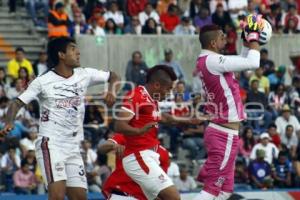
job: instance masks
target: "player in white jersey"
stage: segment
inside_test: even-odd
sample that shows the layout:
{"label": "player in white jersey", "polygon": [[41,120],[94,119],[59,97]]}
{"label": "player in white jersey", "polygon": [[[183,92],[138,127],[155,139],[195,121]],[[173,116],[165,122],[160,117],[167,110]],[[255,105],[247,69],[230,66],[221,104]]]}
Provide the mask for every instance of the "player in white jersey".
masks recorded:
{"label": "player in white jersey", "polygon": [[6,134],[13,129],[13,124],[16,114],[20,108],[36,98],[40,99],[40,107],[41,113],[38,139],[36,143],[36,156],[49,192],[48,197],[51,200],[63,200],[66,194],[70,200],[87,200],[86,194],[87,184],[83,161],[80,152],[80,142],[83,138],[83,118],[85,110],[84,99],[88,86],[106,82],[110,83],[104,100],[108,106],[112,106],[115,100],[115,93],[118,87],[113,87],[120,78],[113,72],[108,72],[91,68],[80,68],[80,54],[75,42],[72,38],[64,37],[60,37],[49,42],[48,47],[48,55],[53,67],[47,72],[33,80],[27,89],[9,106],[6,121],[6,126],[0,133]]}

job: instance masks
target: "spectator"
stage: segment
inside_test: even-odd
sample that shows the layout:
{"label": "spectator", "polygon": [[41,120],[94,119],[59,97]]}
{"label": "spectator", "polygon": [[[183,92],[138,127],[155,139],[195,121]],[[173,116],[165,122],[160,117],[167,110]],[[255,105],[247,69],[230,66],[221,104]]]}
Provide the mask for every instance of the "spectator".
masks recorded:
{"label": "spectator", "polygon": [[240,189],[245,190],[251,190],[251,186],[249,184],[249,176],[247,168],[247,165],[243,162],[239,160],[237,160],[235,165],[234,180],[234,189],[236,190]]}
{"label": "spectator", "polygon": [[178,81],[176,84],[175,91],[177,96],[178,95],[179,95],[183,97],[183,101],[185,102],[189,101],[191,97],[191,93],[190,92],[186,90],[186,85],[184,81]]}
{"label": "spectator", "polygon": [[[97,19],[92,19],[91,24],[89,27],[89,28],[88,32],[92,35],[94,35],[98,37],[101,36],[99,37],[104,37],[106,35],[104,29],[101,27],[99,25],[96,20]],[[108,21],[105,23],[109,23],[109,19]],[[115,27],[117,26],[115,25],[114,25]]]}
{"label": "spectator", "polygon": [[174,180],[174,184],[178,190],[178,191],[183,192],[190,192],[195,189],[196,189],[197,185],[194,179],[194,178],[189,175],[187,170],[185,166],[182,166],[180,169],[180,176]]}
{"label": "spectator", "polygon": [[269,106],[272,110],[273,118],[277,118],[278,117],[278,113],[281,109],[283,105],[287,104],[288,100],[288,96],[286,94],[285,89],[283,84],[279,84],[277,87],[275,93],[273,90],[269,95],[268,100]]}
{"label": "spectator", "polygon": [[177,35],[193,35],[195,34],[195,30],[196,30],[194,26],[190,23],[190,18],[188,17],[182,17],[181,22],[180,24],[175,27],[174,34]]}
{"label": "spectator", "polygon": [[300,32],[300,30],[297,29],[297,25],[296,25],[294,20],[290,18],[289,20],[288,18],[287,24],[284,26],[283,31],[284,34],[290,34],[288,35],[297,34]]}
{"label": "spectator", "polygon": [[275,144],[277,148],[280,148],[281,144],[281,138],[277,131],[277,126],[273,123],[269,125],[268,130],[268,134],[270,135],[272,143],[274,143]]}
{"label": "spectator", "polygon": [[180,23],[180,19],[178,15],[178,7],[175,5],[171,4],[168,8],[168,12],[163,14],[160,16],[160,20],[162,27],[163,32],[169,34],[173,33],[174,30],[176,26]]}
{"label": "spectator", "polygon": [[291,107],[293,108],[297,117],[299,117],[299,111],[297,110],[300,110],[299,108],[300,104],[300,78],[299,76],[295,76],[292,81],[292,86],[290,88],[288,92],[288,99],[289,97]]}
{"label": "spectator", "polygon": [[146,22],[149,18],[153,18],[158,25],[160,22],[160,18],[158,14],[153,8],[152,4],[151,3],[147,3],[145,7],[144,11],[139,13],[139,20],[141,25],[144,26]]}
{"label": "spectator", "polygon": [[288,7],[288,12],[283,15],[282,20],[282,24],[284,28],[289,30],[298,32],[299,31],[300,23],[300,17],[297,12],[296,6],[294,4],[290,4]]}
{"label": "spectator", "polygon": [[259,149],[255,151],[256,157],[256,159],[250,163],[249,168],[249,172],[250,176],[251,184],[254,188],[266,189],[274,187],[273,186],[273,180],[271,177],[272,174],[271,167],[270,163],[266,162],[265,156],[266,152],[264,150],[260,149]]}
{"label": "spectator", "polygon": [[11,15],[15,15],[16,9],[16,4],[17,0],[9,0],[8,3],[9,8],[9,12]]}
{"label": "spectator", "polygon": [[86,163],[89,165],[94,165],[96,163],[97,159],[97,154],[91,147],[91,142],[87,140],[84,140],[82,143],[82,153],[86,154]]}
{"label": "spectator", "polygon": [[0,118],[2,122],[4,119],[4,117],[6,113],[8,108],[9,100],[6,96],[2,96],[1,98],[0,96]]}
{"label": "spectator", "polygon": [[238,14],[240,11],[244,11],[247,10],[248,5],[248,1],[246,0],[228,0],[228,6],[229,12],[231,16],[232,20],[236,20],[238,16]]}
{"label": "spectator", "polygon": [[202,7],[199,12],[197,16],[194,19],[194,24],[198,33],[201,32],[201,28],[205,26],[205,25],[209,25],[212,24],[212,19],[210,15],[209,16],[209,12],[208,8],[204,7]]}
{"label": "spectator", "polygon": [[84,18],[82,18],[82,14],[81,13],[75,14],[74,19],[74,23],[73,21],[70,27],[70,32],[69,30],[71,37],[73,37],[83,34],[87,34],[88,32],[88,27],[89,29],[88,23],[87,25]]}
{"label": "spectator", "polygon": [[6,184],[8,188],[7,187],[7,191],[12,192],[13,179],[13,175],[20,167],[20,162],[21,164],[20,158],[16,153],[16,149],[13,147],[9,147],[8,152],[7,152],[2,156],[1,161],[1,173],[5,174],[4,175]]}
{"label": "spectator", "polygon": [[280,33],[282,28],[281,19],[282,21],[282,14],[281,10],[280,3],[274,3],[270,6],[271,12],[265,17],[271,25],[272,27],[272,31],[275,33]]}
{"label": "spectator", "polygon": [[226,24],[225,27],[226,38],[227,42],[225,48],[225,53],[228,55],[236,55],[237,53],[236,47],[236,43],[238,38],[238,36],[236,32],[235,28],[233,24]]}
{"label": "spectator", "polygon": [[157,4],[157,8],[156,9],[159,15],[161,15],[167,13],[170,6],[171,5],[176,5],[177,1],[175,0],[158,0]]}
{"label": "spectator", "polygon": [[[30,16],[33,21],[34,25],[37,26],[46,27],[45,21],[46,22],[49,10],[49,4],[48,0],[43,0],[39,1],[33,0],[27,0],[29,1],[25,1],[26,7],[28,12]],[[44,17],[44,21],[39,21],[37,15],[37,11],[38,11],[42,8]]]}
{"label": "spectator", "polygon": [[147,19],[145,24],[142,28],[142,34],[158,34],[160,33],[159,28],[160,28],[157,24],[155,20],[152,18],[148,18],[150,19]]}
{"label": "spectator", "polygon": [[17,47],[15,51],[15,58],[9,61],[7,65],[7,69],[8,75],[12,77],[14,79],[18,78],[18,74],[19,70],[21,67],[25,67],[28,71],[30,76],[31,75],[33,74],[33,69],[31,64],[29,60],[27,60],[25,56],[25,52],[23,48],[21,47]]}
{"label": "spectator", "polygon": [[268,58],[268,50],[264,48],[260,50],[261,55],[260,62],[260,66],[263,67],[264,71],[264,76],[267,76],[274,72],[275,72],[275,66],[273,61]]}
{"label": "spectator", "polygon": [[292,125],[294,129],[293,134],[294,135],[296,135],[296,131],[297,133],[300,129],[300,125],[298,120],[295,116],[291,114],[291,111],[289,105],[287,105],[287,104],[283,106],[281,111],[281,115],[276,118],[275,123],[276,124],[278,133],[282,136],[285,134],[286,126],[288,125]]}
{"label": "spectator", "polygon": [[15,87],[12,87],[8,89],[7,93],[7,97],[10,99],[14,99],[18,97],[24,90],[23,84],[23,80],[21,79],[16,79],[14,83]]}
{"label": "spectator", "polygon": [[[134,51],[132,55],[132,59],[129,61],[128,62],[126,69],[126,81],[131,83],[135,85],[133,86],[141,85],[145,85],[146,81],[146,76],[148,68],[148,67],[144,61],[143,60],[142,53],[139,51]],[[126,87],[130,87],[129,85]],[[126,88],[129,89],[131,88]]]}
{"label": "spectator", "polygon": [[280,152],[277,160],[275,160],[274,164],[274,168],[275,168],[273,176],[274,178],[274,183],[275,187],[284,188],[288,188],[292,186],[292,164],[285,152]]}
{"label": "spectator", "polygon": [[20,145],[22,150],[22,154],[25,155],[26,155],[28,151],[33,150],[35,150],[35,144],[37,140],[38,134],[38,130],[36,126],[34,126],[30,128],[28,133],[27,137],[26,137],[21,140],[20,141]]}
{"label": "spectator", "polygon": [[211,13],[215,13],[218,8],[218,6],[223,6],[221,7],[225,10],[223,11],[228,11],[228,8],[226,0],[210,0],[209,6],[210,10]]}
{"label": "spectator", "polygon": [[177,163],[174,160],[174,158],[172,154],[170,152],[169,156],[172,160],[171,159],[170,165],[168,169],[167,174],[173,181],[174,182],[180,175],[179,167]]}
{"label": "spectator", "polygon": [[97,165],[96,166],[93,170],[94,173],[101,178],[101,182],[104,183],[110,175],[111,173],[111,171],[107,165],[107,155],[103,155],[98,153]]}
{"label": "spectator", "polygon": [[29,170],[29,168],[28,164],[24,159],[21,164],[21,169],[20,169],[14,173],[13,177],[15,190],[16,194],[34,194],[36,189],[36,183],[34,173]]}
{"label": "spectator", "polygon": [[47,63],[47,54],[43,49],[39,54],[39,56],[38,61],[37,59],[33,65],[33,69],[35,76],[39,76],[41,75],[48,70]]}
{"label": "spectator", "polygon": [[124,17],[122,11],[119,11],[119,7],[117,3],[118,2],[112,1],[110,7],[109,11],[107,11],[104,15],[105,20],[108,21],[110,19],[112,19],[114,21],[118,28],[123,29],[124,25]]}
{"label": "spectator", "polygon": [[18,79],[21,79],[22,81],[22,89],[25,90],[28,86],[29,83],[31,79],[29,75],[28,71],[25,67],[21,67],[19,70],[18,75]]}
{"label": "spectator", "polygon": [[230,16],[228,12],[224,10],[223,4],[219,3],[217,6],[216,10],[217,11],[213,12],[212,17],[212,22],[217,25],[221,27],[223,30],[224,32],[225,30],[225,25],[228,24],[232,24],[232,21]]}
{"label": "spectator", "polygon": [[[247,110],[247,115],[249,118],[247,121],[247,126],[252,126],[253,123],[254,132],[259,133],[264,130],[268,127],[272,120],[272,115],[267,109],[268,105],[267,100],[267,96],[263,93],[258,91],[258,80],[252,80],[251,85],[251,89],[247,94],[247,98],[246,100],[247,106],[246,105]],[[262,127],[259,123],[262,118],[264,121],[264,123]]]}
{"label": "spectator", "polygon": [[124,30],[124,33],[127,34],[132,34],[141,35],[142,31],[142,28],[140,24],[138,16],[133,16],[131,19],[131,23],[126,26]]}
{"label": "spectator", "polygon": [[253,132],[252,128],[248,127],[246,127],[243,132],[242,135],[242,137],[240,137],[239,148],[239,154],[243,157],[241,158],[245,159],[246,163],[249,163],[250,155],[254,146],[256,143],[253,133]]}
{"label": "spectator", "polygon": [[[204,146],[204,141],[203,139],[205,126],[203,122],[202,124],[196,125],[190,125],[186,127],[183,131],[182,140],[182,147],[188,149],[190,153],[190,158],[193,160],[197,160],[204,159],[206,152]],[[196,111],[195,112],[194,117],[198,117],[197,116],[198,111],[196,110],[198,106],[197,102],[201,101],[201,97],[200,95],[200,99],[196,98],[193,99],[193,102],[194,106],[192,110]]]}
{"label": "spectator", "polygon": [[111,34],[115,34],[118,35],[122,34],[122,31],[121,30],[117,25],[114,20],[109,18],[110,19],[107,19],[105,26],[105,33],[109,35]]}
{"label": "spectator", "polygon": [[184,15],[185,16],[189,16],[193,21],[194,19],[203,7],[208,7],[207,2],[202,0],[193,0],[190,2],[190,6],[189,8]]}
{"label": "spectator", "polygon": [[173,68],[173,69],[176,74],[178,80],[184,80],[185,76],[184,78],[184,73],[181,66],[178,62],[173,60],[173,51],[170,49],[165,49],[164,52],[165,57],[163,61],[160,62],[160,64],[167,65]]}
{"label": "spectator", "polygon": [[9,87],[8,81],[6,73],[5,68],[0,68],[0,97],[5,96],[6,94],[6,92]]}
{"label": "spectator", "polygon": [[24,155],[25,159],[24,157],[23,161],[26,161],[28,165],[29,170],[34,173],[35,173],[37,165],[37,163],[35,155],[35,151],[34,150],[30,150],[25,154]]}
{"label": "spectator", "polygon": [[105,24],[105,19],[103,15],[105,11],[103,11],[105,10],[97,7],[93,9],[92,16],[89,18],[88,23],[89,24],[91,24],[93,20],[96,20],[99,27],[100,26],[102,28],[104,28]]}
{"label": "spectator", "polygon": [[256,144],[253,148],[250,157],[250,159],[253,160],[257,159],[257,150],[263,150],[264,152],[264,160],[270,164],[272,164],[274,158],[275,160],[278,156],[279,151],[277,147],[272,143],[271,144],[270,139],[271,139],[268,133],[262,133],[260,136],[260,143]]}
{"label": "spectator", "polygon": [[294,134],[294,127],[291,125],[287,125],[285,130],[285,134],[281,136],[281,143],[286,146],[292,158],[295,158],[296,154],[297,147],[298,143],[298,137]]}
{"label": "spectator", "polygon": [[58,2],[55,4],[55,8],[54,10],[50,10],[48,17],[48,38],[54,38],[62,36],[69,36],[68,28],[71,24],[71,20],[70,22],[68,15],[65,12],[64,10],[65,8],[64,4],[62,2]]}
{"label": "spectator", "polygon": [[127,0],[127,14],[132,17],[132,16],[136,16],[145,9],[146,3],[147,5],[147,0]]}
{"label": "spectator", "polygon": [[275,90],[278,84],[284,84],[284,75],[286,71],[286,67],[282,65],[278,67],[277,67],[274,72],[268,75],[268,77],[270,84],[270,90]]}
{"label": "spectator", "polygon": [[264,70],[262,66],[258,67],[260,68],[255,69],[255,74],[250,77],[249,83],[252,84],[250,83],[254,80],[258,80],[259,84],[259,86],[258,91],[263,93],[267,96],[268,96],[270,89],[270,85],[269,80],[266,76],[262,75],[264,74]]}

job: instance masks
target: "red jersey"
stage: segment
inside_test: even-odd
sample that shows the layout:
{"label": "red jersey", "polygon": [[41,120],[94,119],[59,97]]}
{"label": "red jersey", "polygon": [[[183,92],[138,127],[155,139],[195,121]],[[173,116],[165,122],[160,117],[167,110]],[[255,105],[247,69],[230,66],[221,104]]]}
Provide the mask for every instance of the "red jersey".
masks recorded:
{"label": "red jersey", "polygon": [[[132,180],[125,172],[122,165],[122,159],[118,158],[116,158],[116,168],[108,178],[104,184],[103,186],[103,190],[102,191],[105,197],[108,198],[111,194],[113,190],[116,190],[124,193],[137,199],[142,200],[147,200],[147,199],[144,194],[139,185]],[[163,169],[166,173],[170,163],[169,158],[169,153],[166,149],[161,146],[160,145],[157,151],[157,152],[160,156],[160,164]],[[112,139],[109,139],[112,141],[116,143],[121,145],[125,145],[126,141],[124,135],[120,134],[115,134]]]}
{"label": "red jersey", "polygon": [[[152,99],[152,98],[147,91],[145,87],[141,86],[137,86],[137,87],[128,93],[123,100],[122,109],[131,113],[135,116],[130,120],[129,124],[133,127],[138,128],[142,128],[147,124],[153,122],[160,122],[160,111],[158,106],[158,102]],[[157,138],[158,130],[158,126],[152,128],[147,132],[141,135],[129,136],[124,136],[126,140],[125,156],[133,153],[152,148],[159,144],[159,140]]]}

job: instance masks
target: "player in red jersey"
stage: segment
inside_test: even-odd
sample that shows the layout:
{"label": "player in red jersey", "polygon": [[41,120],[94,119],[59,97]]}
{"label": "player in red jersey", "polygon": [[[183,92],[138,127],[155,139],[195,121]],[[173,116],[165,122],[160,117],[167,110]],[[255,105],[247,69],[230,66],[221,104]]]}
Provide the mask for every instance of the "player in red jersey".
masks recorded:
{"label": "player in red jersey", "polygon": [[[126,141],[124,156],[122,161],[125,172],[141,187],[147,199],[152,200],[158,197],[160,200],[179,200],[180,196],[172,181],[163,170],[160,166],[159,155],[157,151],[159,144],[157,137],[158,131],[158,122],[173,123],[183,122],[188,123],[194,122],[190,119],[182,120],[175,120],[170,114],[161,114],[159,109],[157,100],[164,100],[166,96],[170,92],[173,87],[173,83],[176,79],[176,76],[172,68],[164,65],[157,65],[149,70],[147,75],[146,86],[138,86],[127,94],[123,102],[122,106],[115,124],[115,131],[124,133]],[[198,119],[196,123],[200,123]]]}
{"label": "player in red jersey", "polygon": [[[124,148],[126,141],[123,134],[115,134],[115,135],[99,148],[100,152],[104,154],[111,151],[115,151],[117,156],[116,161],[116,168],[106,181],[103,186],[102,190],[104,195],[106,199],[115,200],[125,199],[130,200],[147,200],[141,189],[138,184],[135,183],[125,172],[122,165],[122,159]],[[158,152],[160,156],[160,164],[164,171],[166,172],[169,166],[170,160],[169,162],[169,157],[168,153],[169,153],[166,149],[159,145]]]}

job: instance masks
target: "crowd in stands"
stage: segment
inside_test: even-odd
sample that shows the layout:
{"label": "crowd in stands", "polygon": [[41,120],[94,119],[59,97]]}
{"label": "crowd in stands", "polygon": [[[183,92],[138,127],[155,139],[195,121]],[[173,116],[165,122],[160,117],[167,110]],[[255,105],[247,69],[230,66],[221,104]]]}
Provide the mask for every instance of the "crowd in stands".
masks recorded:
{"label": "crowd in stands", "polygon": [[[300,6],[296,0],[277,1],[259,0],[209,0],[192,0],[182,1],[168,0],[86,1],[79,0],[75,1],[40,1],[38,6],[36,1],[24,2],[36,26],[48,26],[49,38],[63,35],[68,36],[75,36],[81,34],[89,34],[99,36],[104,36],[110,34],[174,34],[178,35],[198,33],[204,25],[214,23],[222,27],[227,36],[226,54],[237,54],[236,41],[239,36],[239,20],[249,13],[257,12],[263,14],[271,24],[275,33],[286,34],[298,33],[300,21],[298,13]],[[236,163],[235,183],[237,189],[246,189],[291,188],[300,186],[300,145],[299,141],[300,131],[300,71],[298,59],[290,66],[283,65],[279,66],[269,58],[267,49],[262,49],[260,67],[254,71],[247,71],[235,74],[240,83],[240,90],[243,101],[246,105],[248,120],[241,125],[239,154]],[[18,113],[15,128],[6,138],[0,141],[0,191],[13,192],[20,194],[45,194],[40,168],[36,164],[34,146],[38,131],[39,107],[37,101],[33,101]],[[81,146],[90,192],[100,192],[102,184],[114,168],[114,162],[115,156],[113,152],[102,156],[96,149],[114,134],[111,123],[111,117],[104,115],[104,108],[99,105],[100,99],[88,97],[84,122],[85,138]],[[175,184],[180,191],[189,191],[197,188],[194,174],[190,174],[190,166],[184,165],[180,166],[176,163],[180,153],[185,148],[188,152],[187,159],[198,166],[207,157],[203,143],[203,135],[207,122],[198,125],[190,126],[170,126],[162,125],[160,131],[160,137],[169,136],[169,141],[161,140],[171,153],[172,159],[168,174],[173,178]],[[9,61],[6,68],[0,68],[0,117],[2,125],[9,102],[14,99],[26,89],[30,81],[47,70],[47,54],[42,51],[36,61],[26,59],[26,53],[22,47],[16,49],[15,58]],[[161,104],[162,110],[178,117],[195,116],[205,112],[203,104],[206,100],[196,79],[193,85],[188,85],[183,68],[180,63],[173,58],[173,50],[166,48],[164,52],[164,59],[156,64],[166,64],[172,67],[179,79],[169,99]],[[148,67],[141,52],[135,51],[129,59],[126,69],[125,79],[136,85],[144,85]],[[9,0],[10,12],[15,12],[15,0]],[[45,20],[39,18],[37,12],[41,7],[43,16],[48,19],[47,24]],[[128,91],[133,85],[125,85],[123,89]]]}
{"label": "crowd in stands", "polygon": [[[82,34],[89,34],[99,36],[103,36],[111,34],[119,35],[126,34],[161,34],[192,35],[199,32],[204,25],[211,24],[216,24],[222,27],[225,32],[233,39],[237,36],[233,33],[239,30],[239,21],[247,15],[251,13],[260,13],[269,21],[272,26],[275,33],[290,34],[299,33],[300,29],[299,11],[300,9],[299,0],[104,0],[94,1],[72,0],[68,1],[64,0],[44,0],[38,1],[24,0],[24,5],[33,22],[36,27],[43,27],[48,29],[50,38],[58,36],[67,35],[74,36]],[[9,0],[10,13],[17,13],[17,0]]]}

